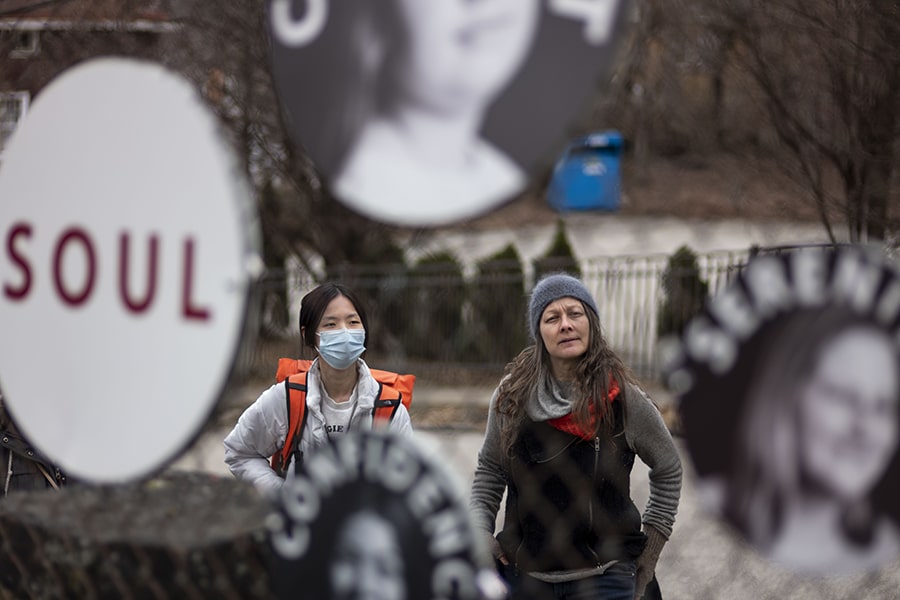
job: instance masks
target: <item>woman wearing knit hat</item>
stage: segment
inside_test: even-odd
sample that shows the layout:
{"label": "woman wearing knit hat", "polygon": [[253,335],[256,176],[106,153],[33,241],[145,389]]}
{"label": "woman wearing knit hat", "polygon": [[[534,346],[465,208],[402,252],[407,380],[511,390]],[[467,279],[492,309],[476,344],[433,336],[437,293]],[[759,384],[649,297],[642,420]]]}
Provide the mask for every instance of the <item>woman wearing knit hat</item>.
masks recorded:
{"label": "woman wearing knit hat", "polygon": [[[603,338],[597,303],[580,280],[559,272],[542,278],[531,292],[527,325],[533,341],[509,365],[492,397],[484,441],[479,455],[470,497],[470,507],[477,527],[486,533],[498,566],[510,585],[511,598],[634,600],[659,594],[653,574],[661,549],[671,534],[680,495],[682,471],[679,455],[659,412]],[[650,467],[650,496],[642,515],[630,497],[630,473],[636,455]],[[502,529],[494,539],[494,525],[504,491],[507,495]]]}

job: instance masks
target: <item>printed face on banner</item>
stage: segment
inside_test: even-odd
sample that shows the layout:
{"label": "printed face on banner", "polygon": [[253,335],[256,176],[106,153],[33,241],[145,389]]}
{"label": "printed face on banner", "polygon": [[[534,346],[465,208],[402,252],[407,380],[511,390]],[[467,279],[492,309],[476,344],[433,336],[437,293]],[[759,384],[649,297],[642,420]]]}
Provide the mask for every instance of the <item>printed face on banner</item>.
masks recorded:
{"label": "printed face on banner", "polygon": [[365,509],[347,517],[338,532],[329,571],[330,585],[335,599],[405,600],[405,568],[397,531],[390,522],[373,511]]}
{"label": "printed face on banner", "polygon": [[301,597],[334,600],[357,597],[372,600],[414,600],[420,598],[445,598],[449,600],[483,600],[485,582],[494,571],[491,565],[480,564],[485,553],[480,536],[476,535],[457,483],[437,456],[414,439],[377,431],[357,431],[305,454],[301,468],[287,477],[275,510],[267,522],[274,560],[271,570],[276,597],[285,599]]}
{"label": "printed face on banner", "polygon": [[898,399],[900,395],[900,375],[897,370],[897,351],[888,335],[873,328],[857,327],[842,331],[821,348],[818,359],[804,386],[799,391],[799,457],[812,484],[846,502],[854,502],[874,487],[896,451],[898,438]]}
{"label": "printed face on banner", "polygon": [[753,258],[737,279],[692,320],[671,356],[667,379],[680,389],[682,417],[689,449],[696,467],[701,500],[769,559],[803,573],[830,575],[870,570],[900,557],[900,465],[900,274],[870,249],[846,248],[836,251],[800,250],[784,255]]}
{"label": "printed face on banner", "polygon": [[290,117],[294,139],[306,149],[339,200],[371,218],[400,225],[433,226],[478,215],[519,194],[529,182],[531,172],[550,164],[565,141],[566,127],[584,107],[598,80],[610,66],[625,0],[494,0],[489,2],[392,0],[271,0],[269,17],[277,91]]}
{"label": "printed face on banner", "polygon": [[388,102],[393,108],[388,112],[421,111],[451,118],[456,114],[480,113],[504,87],[519,69],[533,40],[538,17],[538,0],[501,0],[479,3],[465,3],[454,0],[441,0],[426,3],[413,0],[395,0],[406,47],[392,63],[386,65],[386,74],[393,83],[393,97]]}

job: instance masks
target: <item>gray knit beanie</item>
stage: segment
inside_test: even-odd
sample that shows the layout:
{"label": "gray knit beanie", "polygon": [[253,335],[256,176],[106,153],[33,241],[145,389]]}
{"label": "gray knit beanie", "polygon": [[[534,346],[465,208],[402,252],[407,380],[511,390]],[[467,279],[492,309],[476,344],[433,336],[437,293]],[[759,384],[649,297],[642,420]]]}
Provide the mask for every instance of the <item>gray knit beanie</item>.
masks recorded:
{"label": "gray knit beanie", "polygon": [[593,297],[580,280],[565,273],[554,273],[545,276],[536,284],[532,292],[529,304],[529,333],[532,339],[537,339],[539,334],[539,323],[542,313],[550,303],[564,297],[571,297],[581,301],[599,317],[599,311]]}

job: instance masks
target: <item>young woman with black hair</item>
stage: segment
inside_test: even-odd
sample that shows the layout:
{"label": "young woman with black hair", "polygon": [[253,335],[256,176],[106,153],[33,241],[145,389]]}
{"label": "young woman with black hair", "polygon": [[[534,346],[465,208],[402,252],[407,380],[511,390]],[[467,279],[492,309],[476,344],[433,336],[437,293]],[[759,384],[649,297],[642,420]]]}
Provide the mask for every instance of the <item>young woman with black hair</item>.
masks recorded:
{"label": "young woman with black hair", "polygon": [[[299,444],[300,451],[305,452],[338,436],[373,427],[373,406],[382,387],[372,376],[368,366],[362,358],[368,342],[368,321],[363,305],[350,289],[340,284],[324,283],[302,298],[299,320],[300,331],[304,347],[315,350],[316,357],[308,373],[306,397],[307,409],[306,421]],[[288,420],[285,385],[278,383],[265,390],[243,413],[234,428],[225,439],[225,460],[235,477],[253,484],[264,495],[272,497],[279,491],[284,481],[270,466],[270,457],[284,446],[288,430]],[[408,434],[413,432],[407,408],[400,403],[388,426],[390,431]]]}

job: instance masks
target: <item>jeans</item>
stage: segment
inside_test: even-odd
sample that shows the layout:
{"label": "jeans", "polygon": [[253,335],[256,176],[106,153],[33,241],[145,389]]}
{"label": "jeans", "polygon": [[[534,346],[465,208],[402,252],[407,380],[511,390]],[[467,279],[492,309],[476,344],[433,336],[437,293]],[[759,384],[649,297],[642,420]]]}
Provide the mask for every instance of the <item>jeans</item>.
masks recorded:
{"label": "jeans", "polygon": [[635,576],[636,570],[634,561],[620,561],[607,569],[603,574],[572,581],[555,583],[547,583],[529,576],[524,573],[516,573],[512,565],[504,567],[503,574],[510,586],[510,600],[633,600],[635,588]]}

